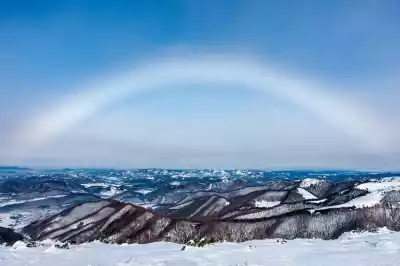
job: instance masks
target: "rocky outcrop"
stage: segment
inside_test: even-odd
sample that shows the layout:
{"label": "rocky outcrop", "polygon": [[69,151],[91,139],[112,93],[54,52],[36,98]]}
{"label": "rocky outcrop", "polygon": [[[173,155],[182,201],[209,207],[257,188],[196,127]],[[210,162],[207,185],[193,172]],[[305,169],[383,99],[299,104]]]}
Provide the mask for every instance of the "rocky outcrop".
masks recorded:
{"label": "rocky outcrop", "polygon": [[15,242],[24,240],[23,239],[23,236],[20,234],[13,231],[12,229],[8,228],[0,227],[0,244],[3,245],[3,244],[8,245],[13,245]]}

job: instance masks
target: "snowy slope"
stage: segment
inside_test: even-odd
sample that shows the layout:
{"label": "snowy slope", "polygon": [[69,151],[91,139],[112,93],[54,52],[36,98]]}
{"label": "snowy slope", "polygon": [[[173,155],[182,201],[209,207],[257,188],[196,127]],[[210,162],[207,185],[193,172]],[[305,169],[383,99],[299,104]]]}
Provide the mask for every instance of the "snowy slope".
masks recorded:
{"label": "snowy slope", "polygon": [[298,188],[297,191],[305,200],[314,200],[318,198],[306,190],[302,188]]}
{"label": "snowy slope", "polygon": [[232,243],[223,243],[207,246],[203,248],[187,248],[181,252],[182,245],[162,242],[150,244],[136,245],[115,245],[96,242],[74,246],[70,250],[58,249],[48,244],[42,247],[32,248],[27,248],[22,245],[15,245],[15,248],[9,247],[0,247],[0,265],[15,266],[29,265],[36,266],[116,266],[224,266],[328,266],[342,265],[363,266],[397,266],[400,260],[400,233],[393,233],[382,228],[378,233],[344,234],[337,240],[330,241],[307,239],[294,240],[283,243],[273,240],[265,240],[251,241],[238,244]]}
{"label": "snowy slope", "polygon": [[356,186],[355,189],[363,190],[369,193],[365,195],[360,197],[358,197],[353,199],[345,203],[337,205],[319,208],[318,210],[335,208],[352,207],[360,208],[365,207],[372,207],[379,204],[382,200],[386,193],[393,191],[400,191],[400,178],[393,178],[391,179],[386,179],[378,181],[374,181],[366,182]]}

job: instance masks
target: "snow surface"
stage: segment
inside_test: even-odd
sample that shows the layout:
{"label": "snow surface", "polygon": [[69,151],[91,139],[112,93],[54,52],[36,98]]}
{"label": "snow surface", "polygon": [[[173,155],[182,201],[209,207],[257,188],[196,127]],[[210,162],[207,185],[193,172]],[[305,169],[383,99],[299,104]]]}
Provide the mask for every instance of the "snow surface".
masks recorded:
{"label": "snow surface", "polygon": [[320,266],[350,265],[355,266],[394,266],[399,264],[400,258],[400,232],[393,233],[386,229],[382,229],[377,233],[346,233],[336,240],[327,241],[315,239],[300,239],[283,242],[272,239],[268,240],[258,240],[241,243],[221,243],[200,248],[188,247],[181,252],[182,245],[163,242],[139,245],[135,244],[129,245],[104,244],[95,242],[74,246],[69,249],[56,249],[51,241],[46,241],[43,247],[27,248],[20,242],[13,247],[0,247],[0,265],[15,266],[29,265],[36,266],[136,266],[223,266]]}
{"label": "snow surface", "polygon": [[85,188],[96,187],[100,187],[107,188],[111,185],[110,184],[102,183],[85,183],[80,185],[84,186]]}
{"label": "snow surface", "polygon": [[302,188],[297,188],[297,192],[302,195],[302,197],[306,200],[312,200],[317,199],[317,197],[306,190]]}
{"label": "snow surface", "polygon": [[13,219],[11,219],[11,214],[9,213],[0,213],[0,226],[3,227],[11,227],[15,224],[15,220]]}
{"label": "snow surface", "polygon": [[106,198],[112,197],[116,195],[125,191],[127,190],[120,190],[118,185],[116,185],[105,183],[83,183],[82,186],[86,188],[99,187],[100,187],[108,190],[102,191],[99,193],[101,197]]}
{"label": "snow surface", "polygon": [[62,198],[66,196],[67,195],[56,195],[52,196],[42,197],[25,200],[20,200],[8,199],[8,200],[4,202],[0,202],[0,207],[3,207],[11,205],[26,203],[31,202],[39,201],[47,199],[56,198]]}
{"label": "snow surface", "polygon": [[143,194],[143,195],[153,192],[153,189],[141,189],[139,190],[135,190],[135,192]]}
{"label": "snow surface", "polygon": [[369,191],[370,192],[383,191],[400,190],[400,178],[394,178],[392,179],[387,179],[374,182],[367,182],[356,186],[356,188]]}
{"label": "snow surface", "polygon": [[282,202],[278,201],[272,201],[258,200],[260,201],[255,201],[254,203],[255,207],[264,208],[268,208],[276,206],[280,204]]}
{"label": "snow surface", "polygon": [[100,192],[100,196],[104,198],[104,197],[107,198],[112,197],[116,195],[125,191],[127,190],[120,190],[117,188],[113,186],[111,186],[108,191],[104,191]]}
{"label": "snow surface", "polygon": [[58,213],[59,213],[60,209],[42,209],[38,208],[33,210],[28,211],[20,210],[14,210],[9,212],[5,212],[5,213],[0,212],[0,226],[5,227],[17,229],[20,229],[34,221],[36,221],[44,218],[45,217]]}
{"label": "snow surface", "polygon": [[313,203],[322,203],[328,200],[325,198],[324,199],[316,200],[311,200],[308,202]]}

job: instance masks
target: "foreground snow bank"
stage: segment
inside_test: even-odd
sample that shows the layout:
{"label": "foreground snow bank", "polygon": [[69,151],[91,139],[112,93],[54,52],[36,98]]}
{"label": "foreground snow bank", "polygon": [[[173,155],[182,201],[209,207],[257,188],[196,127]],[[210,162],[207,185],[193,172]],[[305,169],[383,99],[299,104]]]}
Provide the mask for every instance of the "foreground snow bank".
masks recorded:
{"label": "foreground snow bank", "polygon": [[142,245],[126,245],[104,244],[97,242],[74,246],[69,249],[55,249],[50,242],[41,247],[33,248],[15,249],[11,247],[0,247],[0,265],[14,266],[31,265],[50,266],[54,265],[63,266],[137,266],[150,266],[161,265],[182,266],[195,265],[202,266],[221,266],[238,265],[259,266],[263,265],[274,266],[319,266],[324,265],[383,266],[397,265],[400,260],[400,233],[394,233],[384,229],[376,233],[364,233],[360,234],[346,233],[337,240],[330,241],[301,239],[285,242],[270,240],[251,241],[239,244],[233,243],[222,243],[201,248],[187,248],[181,252],[182,245],[162,242]]}

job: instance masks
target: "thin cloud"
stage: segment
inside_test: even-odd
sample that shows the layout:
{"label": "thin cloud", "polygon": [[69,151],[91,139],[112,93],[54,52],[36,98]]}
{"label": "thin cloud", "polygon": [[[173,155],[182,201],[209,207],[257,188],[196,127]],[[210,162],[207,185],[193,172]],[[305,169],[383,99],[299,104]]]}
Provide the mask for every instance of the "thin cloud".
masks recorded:
{"label": "thin cloud", "polygon": [[187,56],[175,57],[167,57],[153,61],[149,61],[134,70],[110,75],[90,84],[83,85],[81,91],[77,93],[58,100],[53,106],[44,106],[42,112],[31,119],[16,133],[14,141],[14,150],[18,152],[20,159],[28,158],[48,144],[59,135],[69,131],[107,106],[117,103],[125,98],[147,90],[155,90],[179,84],[195,84],[201,82],[229,85],[240,85],[246,88],[270,95],[274,95],[298,106],[304,110],[309,112],[326,124],[334,126],[345,134],[357,139],[366,152],[381,152],[390,149],[390,141],[391,129],[380,120],[378,115],[371,109],[352,99],[335,94],[333,88],[327,88],[312,81],[297,77],[295,75],[276,70],[273,66],[253,60],[223,56],[202,55],[194,57]]}

